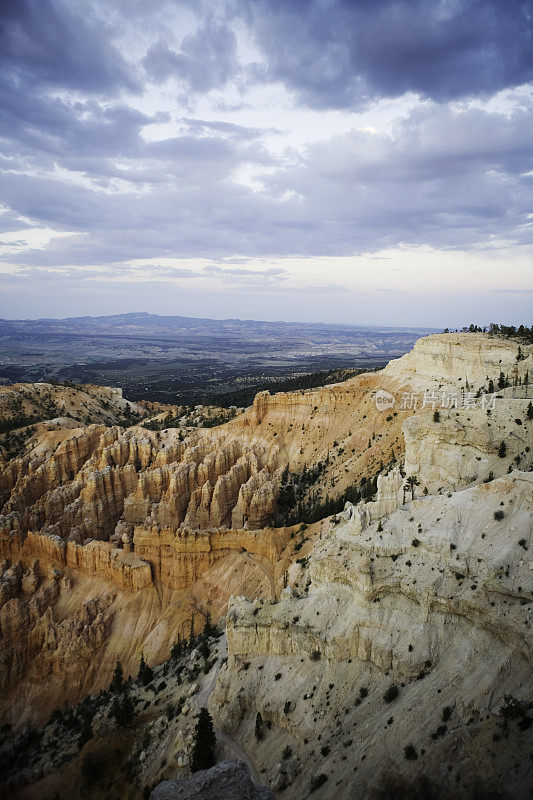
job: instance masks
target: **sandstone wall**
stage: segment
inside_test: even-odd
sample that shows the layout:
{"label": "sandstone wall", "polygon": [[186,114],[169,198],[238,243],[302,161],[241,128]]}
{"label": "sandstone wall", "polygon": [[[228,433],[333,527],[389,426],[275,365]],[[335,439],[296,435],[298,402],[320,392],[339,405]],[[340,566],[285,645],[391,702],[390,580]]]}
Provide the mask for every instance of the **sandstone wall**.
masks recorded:
{"label": "sandstone wall", "polygon": [[[403,425],[405,441],[405,470],[408,475],[416,475],[420,481],[419,492],[426,488],[430,493],[461,489],[469,484],[503,476],[512,468],[530,470],[533,465],[533,421],[527,418],[528,400],[501,398],[496,398],[494,409],[488,412],[478,408],[441,411],[438,423],[433,418],[433,413],[425,413],[408,418]],[[497,454],[503,441],[506,448],[506,455],[501,457]]]}
{"label": "sandstone wall", "polygon": [[266,530],[256,532],[247,530],[199,531],[190,531],[182,529],[161,529],[155,526],[149,527],[137,526],[134,532],[134,552],[137,557],[151,564],[153,570],[154,580],[158,581],[172,589],[182,589],[191,585],[219,559],[223,558],[233,551],[245,551],[252,554],[265,557],[274,564],[290,538],[290,529]]}
{"label": "sandstone wall", "polygon": [[[533,345],[520,345],[514,340],[491,338],[487,334],[464,333],[433,334],[418,340],[410,352],[398,359],[392,361],[383,369],[384,374],[414,384],[418,380],[439,380],[442,384],[464,385],[468,381],[471,387],[487,386],[490,377],[496,382],[501,370],[508,376],[511,382],[517,377],[523,377],[527,370],[532,377],[533,357]],[[517,362],[519,345],[526,359]]]}
{"label": "sandstone wall", "polygon": [[[533,595],[533,574],[528,566],[527,549],[532,544],[531,513],[533,498],[533,474],[514,471],[510,476],[445,497],[421,498],[379,520],[359,532],[348,524],[333,527],[330,538],[313,552],[307,572],[280,603],[252,603],[242,597],[232,600],[227,614],[228,651],[231,657],[249,658],[260,655],[309,656],[315,651],[332,662],[353,658],[371,662],[384,671],[391,669],[408,676],[444,657],[452,635],[468,642],[496,640],[518,659],[533,663],[533,641],[527,621],[527,600]],[[494,519],[494,512],[503,508],[506,522]]]}
{"label": "sandstone wall", "polygon": [[152,584],[151,565],[134,555],[115,548],[110,543],[93,541],[84,546],[79,545],[71,541],[65,542],[59,537],[30,532],[23,539],[20,534],[0,533],[0,556],[25,563],[36,560],[43,565],[51,565],[59,568],[68,567],[82,574],[95,576],[116,586],[125,591],[137,592]]}

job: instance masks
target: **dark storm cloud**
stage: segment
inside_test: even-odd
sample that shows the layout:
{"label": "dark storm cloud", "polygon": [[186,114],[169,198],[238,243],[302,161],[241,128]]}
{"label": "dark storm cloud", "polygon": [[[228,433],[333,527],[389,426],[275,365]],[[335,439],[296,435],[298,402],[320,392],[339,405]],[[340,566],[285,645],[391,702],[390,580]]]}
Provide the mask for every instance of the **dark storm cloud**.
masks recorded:
{"label": "dark storm cloud", "polygon": [[141,86],[133,70],[113,44],[111,31],[102,19],[95,16],[90,3],[71,3],[54,0],[48,3],[41,0],[3,0],[0,17],[0,66],[5,77],[13,86],[31,89],[36,79],[39,85],[51,88],[77,90],[87,93],[113,93],[120,89],[139,90]]}
{"label": "dark storm cloud", "polygon": [[93,99],[83,102],[51,97],[27,95],[23,104],[18,92],[5,85],[0,87],[0,136],[3,140],[4,155],[17,156],[47,154],[59,159],[74,154],[83,153],[85,157],[103,155],[116,156],[121,155],[126,156],[136,155],[141,141],[139,134],[143,126],[164,119],[165,115],[148,116],[124,104],[106,108]]}
{"label": "dark storm cloud", "polygon": [[34,0],[7,0],[1,5],[0,18],[0,142],[3,155],[12,161],[1,165],[8,169],[41,168],[82,153],[85,158],[135,154],[140,140],[139,134],[144,125],[161,120],[163,115],[148,116],[119,101],[113,106],[107,104],[123,92],[139,92],[142,87],[135,66],[128,63],[113,42],[113,31],[104,18],[97,16],[98,4],[83,4]]}
{"label": "dark storm cloud", "polygon": [[393,97],[412,92],[440,101],[482,93],[491,94],[499,90],[528,82],[533,76],[533,3],[529,0],[372,0],[341,0],[325,3],[315,0],[245,0],[243,4],[251,30],[265,57],[265,65],[255,65],[250,74],[250,82],[277,80],[296,92],[300,102],[313,107],[352,107],[380,97]]}
{"label": "dark storm cloud", "polygon": [[[29,224],[74,235],[55,239],[44,248],[8,252],[3,260],[32,268],[80,267],[80,273],[101,264],[111,276],[121,262],[133,259],[295,255],[350,255],[406,244],[447,248],[477,246],[501,240],[528,241],[532,162],[529,144],[533,110],[526,102],[505,114],[447,107],[445,100],[522,84],[531,74],[530,3],[409,0],[344,2],[262,0],[190,4],[198,18],[198,30],[185,36],[176,28],[174,39],[166,29],[166,13],[180,3],[163,5],[158,24],[151,27],[152,45],[142,42],[143,66],[129,64],[114,42],[122,20],[126,26],[130,4],[113,4],[113,14],[106,17],[107,4],[25,1],[1,6],[0,138],[2,147],[0,196],[6,207],[0,218],[0,230],[21,230]],[[192,97],[234,82],[281,81],[301,102],[314,107],[356,107],[367,100],[414,91],[430,98],[396,126],[393,136],[357,130],[309,146],[306,151],[271,155],[261,139],[275,130],[183,116],[179,103],[168,138],[150,142],[149,125],[172,121],[166,113],[144,113],[132,107],[131,93],[140,90],[139,77],[156,83],[171,78]],[[239,64],[235,22],[250,32],[264,56],[264,62],[247,69]],[[244,270],[214,267],[201,275],[230,274],[234,283],[260,280],[271,285],[284,280],[284,273],[264,272],[259,280]],[[152,6],[135,2],[135,25],[155,15]],[[252,169],[253,187],[236,178]]]}
{"label": "dark storm cloud", "polygon": [[237,44],[234,32],[226,25],[213,20],[209,15],[194,34],[189,34],[182,39],[180,52],[170,49],[166,41],[161,39],[149,47],[143,64],[149,77],[156,81],[164,80],[172,75],[184,81],[191,92],[205,92],[215,88],[222,88],[235,74],[237,67]]}

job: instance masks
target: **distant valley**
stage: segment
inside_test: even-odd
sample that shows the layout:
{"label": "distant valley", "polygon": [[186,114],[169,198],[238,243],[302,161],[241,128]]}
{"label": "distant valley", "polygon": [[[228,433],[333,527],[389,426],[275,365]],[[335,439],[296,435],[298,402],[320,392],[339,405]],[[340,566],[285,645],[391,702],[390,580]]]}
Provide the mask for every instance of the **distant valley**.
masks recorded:
{"label": "distant valley", "polygon": [[349,377],[359,369],[379,368],[408,351],[416,340],[432,331],[426,328],[374,328],[316,323],[265,322],[249,320],[217,320],[135,313],[109,316],[29,320],[0,320],[0,378],[3,382],[66,381],[119,386],[129,400],[151,399],[163,402],[200,402],[208,400],[223,405],[247,405],[260,388],[299,388],[293,381],[310,373],[325,373],[303,381],[306,387]]}

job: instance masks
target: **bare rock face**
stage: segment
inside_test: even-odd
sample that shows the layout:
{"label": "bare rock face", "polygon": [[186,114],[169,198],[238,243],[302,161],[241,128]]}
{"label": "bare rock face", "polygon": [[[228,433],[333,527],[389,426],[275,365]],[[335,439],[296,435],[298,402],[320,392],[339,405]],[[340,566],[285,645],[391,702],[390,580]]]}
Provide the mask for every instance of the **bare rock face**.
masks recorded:
{"label": "bare rock face", "polygon": [[533,358],[533,345],[521,346],[523,359],[518,360],[520,343],[509,339],[491,338],[486,334],[467,333],[449,333],[432,335],[419,339],[410,352],[398,359],[392,361],[384,368],[383,373],[415,386],[431,381],[466,387],[467,381],[471,388],[486,387],[489,379],[497,380],[500,372],[504,373],[513,385],[515,378],[523,379],[527,370],[532,376]]}
{"label": "bare rock face", "polygon": [[281,552],[290,539],[290,529],[254,531],[239,530],[223,531],[193,531],[182,528],[176,531],[155,526],[147,528],[139,526],[135,529],[134,544],[135,553],[143,562],[151,562],[155,581],[176,590],[190,586],[213,565],[233,552],[241,552],[263,557],[272,563],[276,562]]}
{"label": "bare rock face", "polygon": [[394,467],[388,474],[378,476],[377,483],[377,492],[375,501],[358,503],[355,507],[352,503],[346,503],[344,511],[339,515],[341,523],[348,524],[351,535],[358,535],[366,528],[369,523],[393,512],[400,506],[401,502],[403,482],[399,467]]}
{"label": "bare rock face", "polygon": [[[230,654],[246,656],[262,653],[288,654],[320,650],[322,657],[338,661],[351,656],[375,662],[382,670],[395,669],[406,675],[417,673],[427,659],[433,660],[438,650],[434,637],[446,639],[445,630],[436,634],[443,613],[464,621],[465,637],[470,626],[498,639],[526,660],[532,659],[532,639],[526,622],[528,611],[521,601],[531,593],[533,582],[525,555],[531,535],[531,512],[533,500],[533,478],[531,473],[515,472],[502,479],[454,494],[451,498],[433,496],[413,501],[380,520],[381,528],[373,521],[361,532],[349,524],[335,526],[326,542],[314,551],[308,568],[311,581],[307,595],[259,607],[259,614],[247,600],[233,599],[228,610],[228,641]],[[413,635],[416,630],[417,648],[407,649]],[[503,520],[493,517],[503,501]],[[343,613],[339,615],[336,593],[342,600]],[[321,606],[320,619],[315,612]],[[454,627],[456,637],[461,626]]]}
{"label": "bare rock face", "polygon": [[150,800],[274,800],[274,795],[266,788],[253,785],[248,768],[242,760],[222,762],[208,770],[200,771],[194,774],[189,778],[176,781],[165,781],[157,786],[150,794]]}
{"label": "bare rock face", "polygon": [[510,468],[517,467],[522,470],[530,470],[533,465],[533,422],[527,418],[528,400],[496,397],[492,409],[468,408],[446,410],[439,413],[438,421],[434,420],[432,412],[411,417],[404,422],[403,428],[406,449],[405,458],[405,470],[407,474],[416,476],[420,482],[420,488],[431,493],[442,491],[454,491],[470,484],[505,475]]}
{"label": "bare rock face", "polygon": [[[484,778],[483,752],[487,741],[498,741],[505,724],[500,712],[510,696],[527,705],[533,662],[533,643],[528,610],[533,594],[533,581],[529,551],[532,547],[533,473],[516,471],[499,479],[447,495],[431,495],[410,501],[361,528],[333,522],[328,535],[315,545],[299,583],[307,588],[285,593],[277,603],[253,603],[243,597],[232,598],[227,614],[228,668],[222,671],[210,706],[220,728],[243,736],[243,719],[249,719],[248,742],[252,757],[263,758],[267,745],[260,743],[254,750],[253,721],[258,710],[275,731],[266,766],[273,769],[284,743],[298,749],[303,772],[285,792],[296,800],[320,770],[315,758],[318,739],[328,745],[321,751],[332,756],[329,765],[337,781],[336,798],[361,797],[382,770],[385,752],[389,771],[398,778],[414,774],[404,750],[411,743],[418,756],[417,768],[429,774],[450,762],[470,775]],[[525,796],[526,767],[503,781],[492,775],[494,783],[517,796]],[[531,738],[519,732],[502,757],[500,771],[516,751],[524,758]],[[322,797],[330,797],[330,780]],[[522,724],[529,731],[530,719]],[[346,747],[350,757],[345,765]]]}
{"label": "bare rock face", "polygon": [[62,593],[68,596],[69,586],[61,583],[59,571],[52,571],[49,577],[45,578],[41,587],[30,593],[28,585],[22,598],[16,597],[4,603],[0,609],[0,637],[3,655],[0,683],[3,692],[7,692],[11,684],[22,678],[26,680],[49,680],[52,675],[70,676],[74,682],[79,660],[91,660],[102,647],[108,634],[112,618],[108,610],[110,600],[96,597],[83,603],[69,615],[63,617],[57,610],[57,603]]}

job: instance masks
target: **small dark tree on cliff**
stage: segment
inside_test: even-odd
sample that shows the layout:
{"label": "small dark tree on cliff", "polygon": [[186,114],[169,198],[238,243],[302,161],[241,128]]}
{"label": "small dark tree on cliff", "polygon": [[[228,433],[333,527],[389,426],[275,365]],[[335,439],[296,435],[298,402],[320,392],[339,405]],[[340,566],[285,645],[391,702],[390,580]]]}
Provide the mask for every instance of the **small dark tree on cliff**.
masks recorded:
{"label": "small dark tree on cliff", "polygon": [[214,754],[216,746],[216,736],[214,730],[212,718],[207,709],[204,706],[200,711],[196,727],[195,738],[191,764],[191,771],[194,772],[201,770],[208,769],[214,765],[215,761]]}
{"label": "small dark tree on cliff", "polygon": [[86,787],[92,786],[98,779],[100,777],[105,766],[104,760],[101,754],[96,752],[90,752],[85,755],[81,764],[81,776]]}
{"label": "small dark tree on cliff", "polygon": [[256,716],[255,729],[255,735],[257,742],[263,739],[264,735],[262,715],[259,711]]}
{"label": "small dark tree on cliff", "polygon": [[531,420],[532,418],[533,420],[533,405],[531,401],[530,401],[528,405],[527,412],[527,418]]}
{"label": "small dark tree on cliff", "polygon": [[178,659],[182,654],[183,650],[183,646],[182,641],[180,634],[179,633],[177,639],[171,650],[171,658],[174,660]]}
{"label": "small dark tree on cliff", "polygon": [[141,657],[137,679],[140,683],[146,686],[151,682],[154,676],[153,670],[149,666],[145,661],[143,652],[141,653]]}
{"label": "small dark tree on cliff", "polygon": [[206,614],[203,631],[203,638],[206,639],[210,637],[215,635],[216,631],[215,627],[212,623],[211,615],[209,611]]}
{"label": "small dark tree on cliff", "polygon": [[122,690],[124,682],[124,677],[122,667],[120,661],[117,661],[110,686],[110,692],[119,692]]}
{"label": "small dark tree on cliff", "polygon": [[114,699],[112,707],[112,713],[115,718],[118,725],[121,726],[128,726],[132,724],[135,714],[133,703],[130,696],[127,683],[124,688],[124,693],[120,699],[116,698]]}
{"label": "small dark tree on cliff", "polygon": [[505,441],[502,440],[499,447],[498,452],[498,456],[501,458],[505,458],[505,457],[507,453],[506,445]]}
{"label": "small dark tree on cliff", "polygon": [[406,481],[407,484],[411,492],[412,500],[414,500],[414,491],[415,487],[420,485],[420,483],[419,479],[415,476],[409,476]]}
{"label": "small dark tree on cliff", "polygon": [[488,393],[492,394],[493,392],[494,394],[494,382],[491,378],[488,383]]}

